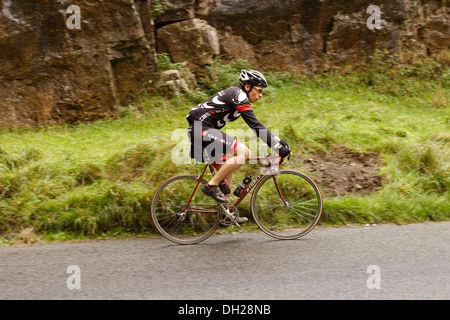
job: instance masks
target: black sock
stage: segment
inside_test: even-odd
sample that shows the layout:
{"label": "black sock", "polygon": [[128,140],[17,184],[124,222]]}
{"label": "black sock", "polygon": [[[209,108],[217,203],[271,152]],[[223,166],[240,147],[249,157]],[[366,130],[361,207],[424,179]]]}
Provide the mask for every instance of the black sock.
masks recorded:
{"label": "black sock", "polygon": [[217,187],[217,185],[210,185],[208,182],[207,184],[208,188],[213,189]]}

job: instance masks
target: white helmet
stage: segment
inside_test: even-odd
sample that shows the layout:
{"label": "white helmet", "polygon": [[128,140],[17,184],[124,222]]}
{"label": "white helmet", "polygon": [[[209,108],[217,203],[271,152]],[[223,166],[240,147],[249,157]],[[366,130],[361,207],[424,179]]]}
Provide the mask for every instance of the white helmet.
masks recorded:
{"label": "white helmet", "polygon": [[260,86],[264,88],[266,88],[268,84],[267,85],[267,81],[262,73],[259,72],[254,70],[241,70],[241,73],[239,79],[240,82],[246,84],[244,83],[248,83],[254,86]]}

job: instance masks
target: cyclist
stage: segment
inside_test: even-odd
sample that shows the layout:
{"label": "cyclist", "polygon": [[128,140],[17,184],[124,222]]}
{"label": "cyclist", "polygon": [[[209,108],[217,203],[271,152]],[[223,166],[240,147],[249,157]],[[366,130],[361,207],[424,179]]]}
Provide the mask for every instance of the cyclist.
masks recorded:
{"label": "cyclist", "polygon": [[[213,164],[217,170],[214,176],[202,189],[203,193],[214,198],[218,202],[229,203],[229,195],[225,196],[218,186],[225,179],[231,187],[232,173],[248,160],[250,153],[246,146],[220,130],[228,122],[236,121],[241,115],[247,124],[256,134],[262,140],[282,157],[288,156],[291,152],[287,143],[274,135],[257,119],[252,109],[251,103],[257,102],[262,96],[263,91],[267,86],[267,82],[263,74],[254,70],[242,70],[239,77],[239,84],[217,93],[212,96],[204,102],[192,108],[186,118],[189,122],[188,135],[191,142],[191,157],[203,163],[205,158]],[[243,217],[239,223],[243,223],[247,218]]]}

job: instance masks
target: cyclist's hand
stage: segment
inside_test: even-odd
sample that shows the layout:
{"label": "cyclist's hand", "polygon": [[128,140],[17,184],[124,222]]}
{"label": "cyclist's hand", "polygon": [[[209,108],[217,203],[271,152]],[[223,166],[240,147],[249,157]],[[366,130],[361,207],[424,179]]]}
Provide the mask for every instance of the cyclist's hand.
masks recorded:
{"label": "cyclist's hand", "polygon": [[281,145],[278,150],[279,155],[283,158],[284,158],[290,155],[291,154],[291,150],[288,147]]}
{"label": "cyclist's hand", "polygon": [[289,145],[287,142],[281,139],[280,138],[278,150],[277,151],[282,158],[284,158],[288,156],[292,155]]}

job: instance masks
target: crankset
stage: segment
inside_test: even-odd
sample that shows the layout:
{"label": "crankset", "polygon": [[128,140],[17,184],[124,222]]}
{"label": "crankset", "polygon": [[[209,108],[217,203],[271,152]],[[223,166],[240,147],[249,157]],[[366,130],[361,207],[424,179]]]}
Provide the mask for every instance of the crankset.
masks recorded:
{"label": "crankset", "polygon": [[218,206],[218,219],[222,226],[228,227],[232,225],[234,225],[239,228],[240,228],[240,226],[237,221],[239,217],[239,213],[236,207],[232,206],[226,205],[219,203]]}

